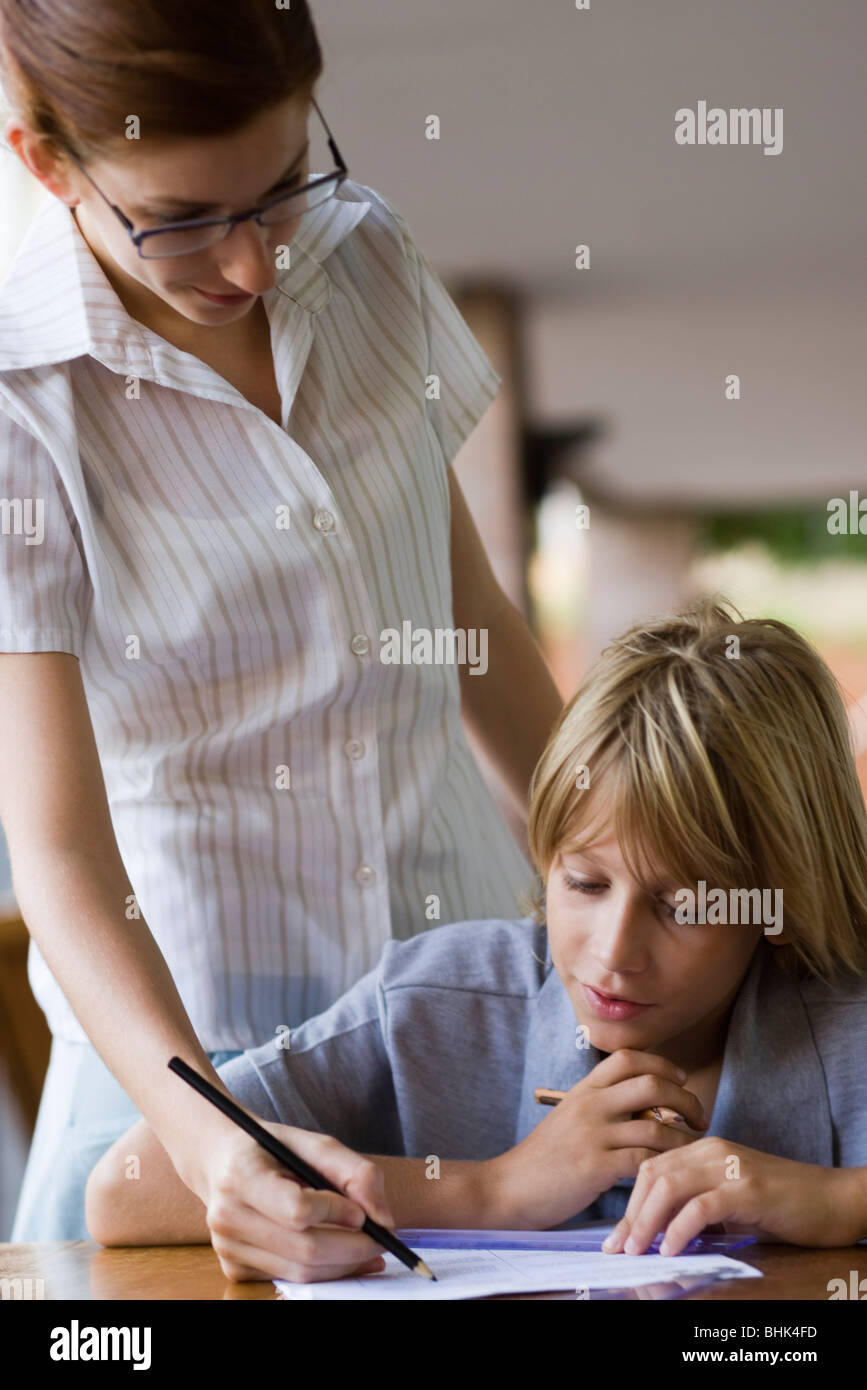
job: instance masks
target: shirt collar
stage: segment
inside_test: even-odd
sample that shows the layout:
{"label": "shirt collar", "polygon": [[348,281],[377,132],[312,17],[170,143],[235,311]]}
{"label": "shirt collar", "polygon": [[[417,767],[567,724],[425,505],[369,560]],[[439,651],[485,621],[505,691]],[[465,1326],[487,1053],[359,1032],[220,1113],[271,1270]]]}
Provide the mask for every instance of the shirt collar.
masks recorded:
{"label": "shirt collar", "polygon": [[[39,208],[0,289],[0,371],[41,367],[89,354],[117,372],[150,375],[154,346],[164,341],[129,316],[82,235],[69,208],[51,194]],[[346,179],[336,195],[305,215],[291,243],[288,267],[280,271],[277,285],[263,297],[269,318],[284,296],[311,314],[319,314],[330,298],[330,279],[324,263],[367,213],[372,203],[364,200],[362,187]]]}

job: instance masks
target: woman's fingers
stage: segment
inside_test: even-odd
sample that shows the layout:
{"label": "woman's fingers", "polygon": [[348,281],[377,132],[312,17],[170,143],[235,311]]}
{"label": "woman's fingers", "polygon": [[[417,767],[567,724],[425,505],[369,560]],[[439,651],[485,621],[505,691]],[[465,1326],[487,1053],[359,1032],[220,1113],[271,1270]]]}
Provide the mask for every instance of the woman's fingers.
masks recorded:
{"label": "woman's fingers", "polygon": [[367,1236],[319,1228],[291,1238],[286,1252],[280,1255],[239,1238],[216,1239],[214,1246],[224,1273],[229,1278],[237,1281],[256,1279],[285,1279],[292,1282],[307,1283],[341,1279],[349,1275],[376,1272],[385,1266],[382,1256],[377,1253],[378,1248]]}
{"label": "woman's fingers", "polygon": [[207,1208],[207,1220],[213,1243],[226,1276],[237,1279],[282,1278],[306,1282],[340,1277],[359,1270],[380,1269],[381,1246],[360,1230],[368,1214],[383,1224],[394,1224],[386,1201],[384,1176],[370,1159],[351,1151],[329,1137],[270,1123],[267,1128],[326,1178],[351,1190],[349,1194],[304,1186],[255,1142],[240,1143],[229,1155],[211,1192]]}
{"label": "woman's fingers", "polygon": [[313,1230],[327,1229],[347,1238],[346,1249],[372,1257],[382,1247],[358,1229],[364,1217],[359,1208],[354,1208],[360,1218],[351,1222],[333,1222],[328,1208],[336,1195],[298,1187],[290,1180],[278,1179],[296,1190],[289,1203],[254,1205],[235,1192],[218,1194],[208,1207],[207,1218],[212,1235],[225,1239],[239,1239],[283,1256],[297,1246],[298,1239]]}
{"label": "woman's fingers", "polygon": [[305,1188],[261,1150],[220,1174],[207,1207],[207,1219],[210,1228],[230,1225],[249,1218],[249,1212],[256,1212],[281,1229],[298,1232],[314,1226],[332,1225],[358,1231],[365,1219],[365,1211],[352,1199],[326,1189]]}
{"label": "woman's fingers", "polygon": [[269,1129],[299,1156],[332,1182],[374,1220],[384,1225],[394,1226],[394,1219],[387,1202],[384,1175],[372,1160],[348,1148],[329,1136],[281,1125],[268,1125]]}
{"label": "woman's fingers", "polygon": [[280,1225],[296,1230],[327,1224],[359,1229],[367,1216],[383,1225],[394,1226],[394,1220],[386,1200],[384,1176],[373,1161],[345,1147],[329,1137],[270,1123],[267,1128],[289,1146],[291,1150],[344,1191],[306,1187],[254,1141],[241,1135],[220,1166],[207,1204],[209,1213],[216,1203],[255,1208]]}

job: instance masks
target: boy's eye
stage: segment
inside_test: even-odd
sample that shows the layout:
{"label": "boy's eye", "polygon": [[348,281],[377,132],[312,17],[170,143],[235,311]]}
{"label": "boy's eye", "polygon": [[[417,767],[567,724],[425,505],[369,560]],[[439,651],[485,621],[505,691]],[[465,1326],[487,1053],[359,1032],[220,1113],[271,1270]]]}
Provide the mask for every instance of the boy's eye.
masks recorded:
{"label": "boy's eye", "polygon": [[[563,885],[570,891],[579,892],[586,896],[596,896],[605,891],[606,884],[595,881],[587,881],[576,878],[567,871],[563,871]],[[664,916],[671,921],[676,920],[677,907],[663,899],[657,899],[657,905]]]}
{"label": "boy's eye", "polygon": [[590,896],[594,896],[604,890],[605,885],[601,883],[593,881],[586,881],[575,878],[567,872],[564,872],[563,878],[564,884],[570,891],[577,891]]}

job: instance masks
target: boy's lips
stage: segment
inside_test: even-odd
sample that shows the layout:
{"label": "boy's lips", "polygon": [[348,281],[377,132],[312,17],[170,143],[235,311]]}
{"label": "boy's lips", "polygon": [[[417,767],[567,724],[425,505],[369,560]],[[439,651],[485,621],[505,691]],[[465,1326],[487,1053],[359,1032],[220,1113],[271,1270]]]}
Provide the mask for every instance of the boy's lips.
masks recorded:
{"label": "boy's lips", "polygon": [[624,996],[620,996],[600,987],[592,985],[586,986],[593,990],[598,995],[616,1002],[630,1003],[644,1006],[648,1005],[643,1001],[638,1001]]}
{"label": "boy's lips", "polygon": [[586,1000],[590,1006],[599,1017],[614,1022],[626,1022],[638,1016],[647,1008],[653,1006],[598,992],[595,987],[582,984],[582,989]]}

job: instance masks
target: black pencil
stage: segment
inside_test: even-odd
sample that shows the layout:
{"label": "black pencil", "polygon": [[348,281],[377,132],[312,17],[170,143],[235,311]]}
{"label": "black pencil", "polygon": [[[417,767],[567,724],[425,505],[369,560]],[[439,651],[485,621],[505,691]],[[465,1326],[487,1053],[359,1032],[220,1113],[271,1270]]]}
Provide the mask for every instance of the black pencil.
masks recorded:
{"label": "black pencil", "polygon": [[[168,1063],[169,1068],[177,1074],[236,1123],[308,1187],[335,1191],[345,1196],[338,1187],[293,1152],[230,1099],[176,1055]],[[421,1276],[435,1281],[436,1277],[422,1259],[386,1228],[366,1216],[361,1229],[374,1240],[390,1252],[408,1268]]]}

